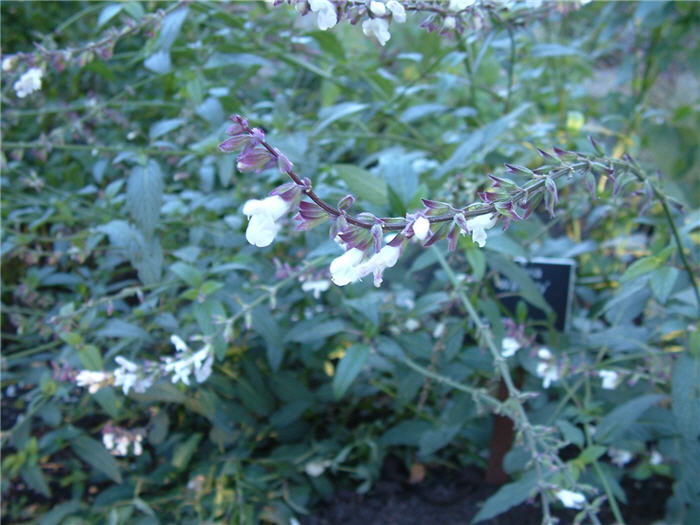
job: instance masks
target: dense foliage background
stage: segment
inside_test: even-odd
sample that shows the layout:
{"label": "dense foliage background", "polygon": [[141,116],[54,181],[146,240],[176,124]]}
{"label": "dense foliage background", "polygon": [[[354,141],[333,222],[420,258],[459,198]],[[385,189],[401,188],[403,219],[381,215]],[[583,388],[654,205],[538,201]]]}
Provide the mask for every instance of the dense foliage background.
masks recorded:
{"label": "dense foliage background", "polygon": [[[488,17],[462,34],[421,29],[426,13],[409,14],[406,24],[391,24],[391,39],[383,48],[347,22],[320,32],[311,14],[301,18],[291,7],[249,2],[2,2],[2,515],[12,523],[287,523],[306,514],[340,487],[370,492],[389,453],[419,474],[422,466],[486,466],[493,416],[479,396],[499,389],[494,361],[464,307],[472,303],[499,347],[507,336],[519,340],[520,351],[505,361],[530,395],[518,400],[544,450],[565,451],[566,473],[543,474],[520,438],[504,463],[513,481],[480,517],[496,514],[540,491],[549,499],[556,488],[582,490],[593,507],[612,507],[619,522],[625,505],[622,479],[667,478],[673,494],[665,501],[667,523],[700,523],[700,338],[696,300],[700,226],[700,6],[682,2],[524,4]],[[244,114],[313,181],[316,192],[333,204],[351,191],[358,199],[354,209],[399,216],[421,207],[421,197],[467,205],[492,184],[486,174],[504,175],[504,162],[533,169],[546,162],[536,148],[595,152],[586,136],[593,135],[611,159],[631,154],[647,181],[617,174],[561,179],[554,219],[541,206],[528,220],[491,230],[483,250],[464,236],[455,252],[411,244],[377,289],[370,282],[328,287],[328,262],[343,253],[322,228],[299,233],[289,219],[271,247],[247,245],[242,205],[286,180],[277,170],[241,174],[232,155],[217,151],[233,112]],[[75,383],[78,370],[115,370],[118,355],[136,364],[174,356],[173,334],[197,350],[209,344],[216,358],[210,378],[187,385],[164,378],[141,393],[108,384],[92,393]],[[575,258],[577,267],[571,327],[564,332],[527,314],[543,300],[532,280],[512,260],[542,256]],[[504,277],[519,284],[520,303],[514,315],[503,308],[493,282]],[[14,85],[31,66],[42,70],[41,89],[20,98]],[[556,380],[546,390],[538,370],[544,345],[552,352]],[[126,454],[107,449],[106,433],[127,440]],[[603,389],[601,370],[616,373]]]}

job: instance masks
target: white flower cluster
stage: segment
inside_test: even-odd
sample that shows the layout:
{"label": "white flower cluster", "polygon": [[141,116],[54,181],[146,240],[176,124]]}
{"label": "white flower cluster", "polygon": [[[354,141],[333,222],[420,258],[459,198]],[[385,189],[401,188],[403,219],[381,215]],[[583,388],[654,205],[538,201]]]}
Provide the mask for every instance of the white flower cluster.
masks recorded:
{"label": "white flower cluster", "polygon": [[131,431],[108,424],[103,430],[103,434],[102,438],[104,446],[114,455],[120,456],[124,456],[128,455],[130,446],[132,447],[133,455],[138,456],[142,454],[143,450],[142,444],[143,438],[143,431]]}
{"label": "white flower cluster", "polygon": [[[362,26],[363,33],[370,37],[374,37],[383,47],[391,36],[389,30],[390,20],[403,24],[406,20],[406,10],[399,0],[368,0],[365,5],[370,18],[363,21]],[[309,10],[316,15],[316,23],[320,30],[328,30],[339,23],[339,14],[337,6],[330,0],[303,0],[295,2],[295,8],[301,13],[305,13]]]}
{"label": "white flower cluster", "polygon": [[76,385],[88,389],[89,393],[94,394],[101,388],[108,385],[120,387],[126,396],[132,388],[136,393],[143,393],[155,383],[160,377],[170,375],[172,383],[181,382],[186,385],[190,385],[190,376],[193,375],[198,383],[206,381],[211,374],[214,357],[212,348],[210,344],[206,344],[200,350],[193,352],[178,335],[173,335],[170,339],[177,351],[176,357],[164,357],[161,364],[147,362],[142,364],[135,363],[121,356],[116,356],[115,361],[119,366],[113,372],[82,370],[78,372],[74,379]]}
{"label": "white flower cluster", "polygon": [[16,93],[18,98],[24,98],[32,93],[41,89],[43,72],[40,68],[30,68],[14,83],[13,87]]}
{"label": "white flower cluster", "polygon": [[374,286],[381,286],[383,271],[387,268],[393,267],[398,260],[401,251],[400,247],[385,245],[380,251],[376,253],[368,259],[364,261],[364,252],[356,248],[352,248],[332,261],[330,265],[331,278],[334,284],[339,286],[343,286],[356,281],[371,273],[374,275]]}
{"label": "white flower cluster", "polygon": [[214,356],[212,347],[208,344],[198,351],[193,353],[185,343],[176,335],[172,335],[171,340],[178,352],[178,358],[176,359],[169,357],[164,358],[165,365],[164,366],[165,372],[172,373],[171,382],[176,384],[179,380],[186,385],[190,385],[190,375],[194,374],[196,381],[199,383],[206,381],[211,374]]}
{"label": "white flower cluster", "polygon": [[502,341],[502,347],[501,356],[505,358],[511,357],[515,355],[517,351],[521,349],[521,346],[518,340],[512,337],[504,337]]}
{"label": "white flower cluster", "polygon": [[585,495],[579,492],[572,491],[564,489],[562,489],[555,492],[556,497],[560,500],[565,507],[569,508],[578,509],[582,509],[586,501]]}

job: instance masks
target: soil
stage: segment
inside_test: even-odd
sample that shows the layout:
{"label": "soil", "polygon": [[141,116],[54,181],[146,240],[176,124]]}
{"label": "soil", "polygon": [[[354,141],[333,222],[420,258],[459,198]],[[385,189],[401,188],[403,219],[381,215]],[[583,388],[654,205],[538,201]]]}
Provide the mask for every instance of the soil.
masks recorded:
{"label": "soil", "polygon": [[[378,482],[368,494],[360,495],[348,490],[338,491],[333,499],[313,514],[300,520],[301,525],[468,525],[479,510],[482,503],[499,488],[484,483],[484,472],[474,467],[467,467],[459,471],[441,470],[430,473],[422,483],[415,485],[391,479],[384,479]],[[665,478],[656,477],[644,482],[624,481],[623,486],[627,494],[628,505],[621,505],[621,511],[628,525],[647,525],[663,518],[665,501],[671,492],[670,481]],[[522,504],[501,515],[478,523],[486,525],[540,525],[542,517],[538,501],[533,500]],[[577,511],[562,508],[552,510],[563,525],[573,523]],[[604,507],[599,516],[601,523],[609,524],[616,522],[609,509]]]}

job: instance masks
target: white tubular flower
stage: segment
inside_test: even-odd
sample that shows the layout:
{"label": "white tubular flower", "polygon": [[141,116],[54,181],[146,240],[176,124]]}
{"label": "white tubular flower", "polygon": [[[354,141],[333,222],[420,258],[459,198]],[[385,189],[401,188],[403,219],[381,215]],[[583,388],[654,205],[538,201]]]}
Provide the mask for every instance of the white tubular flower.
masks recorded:
{"label": "white tubular flower", "polygon": [[608,451],[608,455],[610,456],[612,463],[620,467],[622,467],[631,461],[635,456],[629,451],[621,449],[617,449],[611,446]]}
{"label": "white tubular flower", "polygon": [[249,243],[258,247],[264,247],[270,245],[279,229],[279,226],[276,221],[288,211],[289,205],[283,198],[278,195],[273,195],[262,200],[254,199],[248,200],[243,207],[243,213],[249,218],[249,222],[246,232],[246,238]]}
{"label": "white tubular flower", "polygon": [[337,12],[335,6],[328,0],[309,0],[309,6],[311,11],[317,14],[317,24],[320,30],[327,30],[335,26],[338,22]]}
{"label": "white tubular flower", "polygon": [[351,248],[342,255],[333,260],[330,265],[331,280],[338,286],[344,286],[352,282],[357,281],[360,277],[358,270],[358,266],[363,258],[363,252],[356,248]]}
{"label": "white tubular flower", "polygon": [[139,379],[137,373],[139,369],[139,366],[121,356],[117,356],[115,360],[120,366],[114,372],[115,382],[115,386],[122,386],[122,390],[126,396],[130,389],[135,386]]}
{"label": "white tubular flower", "polygon": [[389,25],[388,21],[382,18],[374,18],[363,21],[362,28],[364,34],[369,37],[374,36],[381,45],[384,46],[391,36],[388,29]]}
{"label": "white tubular flower", "polygon": [[502,341],[502,347],[501,356],[505,358],[512,357],[521,347],[517,339],[510,337],[505,337]]}
{"label": "white tubular flower", "polygon": [[386,5],[386,6],[392,14],[392,19],[398,23],[404,23],[406,20],[406,13],[405,9],[401,3],[396,0],[389,0]]}
{"label": "white tubular flower", "polygon": [[330,282],[324,279],[324,280],[313,281],[309,281],[303,282],[301,287],[303,291],[307,292],[311,292],[315,299],[319,299],[322,292],[328,290],[330,286]]}
{"label": "white tubular flower", "polygon": [[185,342],[178,336],[176,335],[172,335],[170,339],[171,342],[175,347],[178,352],[184,352],[189,350],[189,348]]}
{"label": "white tubular flower", "polygon": [[372,0],[369,5],[369,10],[375,15],[381,17],[386,14],[386,7],[384,3],[376,0]]}
{"label": "white tubular flower", "polygon": [[111,375],[105,372],[82,370],[76,375],[75,380],[77,386],[84,387],[88,387],[89,394],[95,394],[111,376]]}
{"label": "white tubular flower", "polygon": [[420,241],[424,241],[430,232],[430,224],[429,220],[425,217],[419,216],[414,222],[412,227],[415,237],[419,239]]}
{"label": "white tubular flower", "polygon": [[602,381],[602,388],[605,389],[612,390],[616,388],[618,381],[619,377],[619,373],[615,371],[611,370],[599,370],[598,375]]}
{"label": "white tubular flower", "polygon": [[559,379],[559,371],[553,358],[553,356],[550,350],[546,348],[541,348],[537,354],[540,361],[537,365],[536,372],[538,377],[542,378],[543,384],[543,388],[547,389],[555,381]]}
{"label": "white tubular flower", "polygon": [[14,55],[3,57],[1,67],[2,71],[7,72],[11,72],[14,67],[17,61],[17,57]]}
{"label": "white tubular flower", "polygon": [[444,20],[443,25],[443,29],[448,30],[450,30],[455,29],[456,25],[456,21],[455,17],[451,16],[447,16]]}
{"label": "white tubular flower", "polygon": [[585,495],[581,493],[563,489],[555,492],[556,497],[562,502],[564,506],[568,508],[581,509],[586,501]]}
{"label": "white tubular flower", "polygon": [[[496,223],[497,218],[495,214],[489,215],[480,215],[467,220],[466,223],[467,227],[471,233],[473,241],[480,247],[484,247],[487,237],[486,230],[492,228]],[[462,233],[466,233],[463,230]]]}
{"label": "white tubular flower", "polygon": [[214,358],[213,353],[209,352],[205,360],[200,367],[196,367],[194,371],[195,378],[198,383],[202,383],[208,379],[211,374],[213,362]]}
{"label": "white tubular flower", "polygon": [[111,450],[113,449],[115,445],[114,434],[110,432],[103,434],[103,443],[106,449]]}
{"label": "white tubular flower", "polygon": [[400,248],[386,245],[378,252],[367,261],[361,264],[358,268],[359,278],[363,277],[373,272],[374,278],[374,284],[377,288],[381,285],[383,272],[386,268],[393,267],[396,263],[400,255]]}
{"label": "white tubular flower", "polygon": [[307,463],[304,468],[306,474],[312,477],[316,477],[320,476],[331,463],[329,460],[314,460]]}
{"label": "white tubular flower", "polygon": [[38,68],[31,68],[23,74],[14,84],[13,86],[18,98],[24,98],[30,94],[41,89],[43,71]]}
{"label": "white tubular flower", "polygon": [[143,437],[141,434],[137,434],[134,436],[133,447],[133,452],[135,456],[137,456],[141,455],[143,451],[142,444]]}

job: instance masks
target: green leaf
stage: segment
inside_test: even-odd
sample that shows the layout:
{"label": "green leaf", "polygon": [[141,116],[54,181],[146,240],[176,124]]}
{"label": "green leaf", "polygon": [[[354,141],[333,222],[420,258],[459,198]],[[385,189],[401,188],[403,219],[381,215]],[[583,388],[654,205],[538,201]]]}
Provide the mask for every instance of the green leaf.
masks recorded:
{"label": "green leaf", "polygon": [[367,104],[352,102],[346,102],[322,109],[318,117],[322,119],[315,127],[311,134],[314,135],[318,135],[323,130],[331,124],[336,121],[364,110],[368,108]]}
{"label": "green leaf", "polygon": [[339,400],[345,393],[354,380],[361,371],[370,354],[370,346],[357,344],[350,347],[340,361],[336,369],[332,384],[333,393],[336,400]]}
{"label": "green leaf", "polygon": [[146,166],[135,166],[132,170],[127,183],[127,205],[137,225],[146,237],[150,237],[157,225],[162,201],[163,183],[161,171],[157,161],[150,159]]}
{"label": "green leaf", "polygon": [[419,442],[419,454],[422,456],[427,456],[446,446],[451,442],[462,427],[462,423],[458,423],[450,425],[442,425],[437,428],[432,428],[423,433],[420,437]]}
{"label": "green leaf", "polygon": [[657,394],[650,394],[637,398],[633,399],[617,407],[600,420],[596,433],[596,441],[600,443],[612,443],[626,430],[647,410],[666,396]]}
{"label": "green leaf", "polygon": [[58,525],[68,516],[81,510],[81,501],[77,499],[73,499],[66,502],[55,505],[41,519],[38,525]]}
{"label": "green leaf", "polygon": [[20,475],[30,488],[48,498],[51,498],[51,491],[44,475],[38,464],[25,464],[20,470]]}
{"label": "green leaf", "polygon": [[534,57],[550,57],[573,56],[583,56],[580,50],[570,46],[567,46],[556,43],[541,43],[533,46],[529,54]]}
{"label": "green leaf", "polygon": [[101,10],[100,14],[98,17],[97,27],[98,29],[108,22],[122,10],[122,5],[118,4],[109,4]]}
{"label": "green leaf", "polygon": [[122,479],[118,465],[115,459],[106,449],[103,444],[85,435],[81,435],[71,441],[71,447],[78,457],[98,470],[117,483],[121,483]]}
{"label": "green leaf", "polygon": [[203,277],[202,273],[196,268],[183,262],[175,262],[170,266],[170,270],[186,283],[192,287],[196,288],[202,283]]}
{"label": "green leaf", "polygon": [[470,265],[472,272],[472,278],[478,282],[482,280],[485,274],[486,266],[486,259],[481,249],[474,246],[466,251],[466,258]]}
{"label": "green leaf", "polygon": [[656,256],[647,256],[632,263],[624,272],[620,279],[621,282],[626,282],[650,272],[658,268],[663,262]]}
{"label": "green leaf", "polygon": [[671,385],[672,403],[672,410],[676,423],[679,432],[684,439],[690,442],[696,441],[700,433],[700,357],[686,354],[680,356],[674,367]]}
{"label": "green leaf", "polygon": [[195,452],[203,436],[201,433],[194,433],[184,443],[180,443],[175,449],[171,463],[176,468],[181,470],[186,468]]}
{"label": "green leaf", "polygon": [[665,304],[669,296],[673,289],[679,274],[679,270],[677,268],[670,266],[666,266],[654,270],[651,276],[650,281],[651,289],[654,296],[661,304]]}
{"label": "green leaf", "polygon": [[337,164],[332,166],[338,177],[342,179],[346,184],[351,192],[358,198],[366,201],[377,206],[386,206],[388,195],[387,184],[383,179],[374,175],[366,170],[353,165],[345,164]]}
{"label": "green leaf", "polygon": [[131,263],[137,271],[140,281],[146,285],[153,284],[159,281],[161,276],[163,260],[163,255],[159,239],[157,237],[153,237],[147,240],[139,232],[135,232],[135,238],[136,242],[129,247],[129,258]]}
{"label": "green leaf", "polygon": [[265,340],[266,354],[269,365],[273,371],[278,371],[285,353],[284,337],[283,333],[278,324],[267,308],[258,306],[253,310],[252,321],[252,328]]}
{"label": "green leaf", "polygon": [[102,356],[98,348],[94,345],[88,344],[78,350],[78,357],[83,367],[88,370],[97,371],[103,370]]}
{"label": "green leaf", "polygon": [[186,122],[185,119],[176,118],[174,119],[167,119],[159,121],[150,126],[149,135],[150,140],[153,140],[179,127]]}
{"label": "green leaf", "polygon": [[175,10],[167,15],[163,20],[161,24],[161,30],[159,35],[158,42],[160,49],[168,49],[172,46],[180,31],[182,24],[187,16],[188,10],[185,6]]}
{"label": "green leaf", "polygon": [[315,341],[322,340],[345,330],[347,325],[339,320],[332,320],[323,322],[305,322],[297,324],[287,333],[284,339],[285,341],[301,343],[307,343]]}
{"label": "green leaf", "polygon": [[117,318],[113,318],[108,320],[102,328],[95,334],[102,337],[130,338],[143,340],[147,340],[150,338],[147,332],[137,325]]}
{"label": "green leaf", "polygon": [[521,477],[518,481],[504,485],[492,496],[485,502],[481,509],[473,519],[471,523],[476,523],[496,516],[521,503],[528,499],[536,489],[538,485],[538,479],[537,474],[534,470],[528,472]]}
{"label": "green leaf", "polygon": [[577,446],[582,447],[584,442],[584,436],[583,431],[568,421],[563,419],[556,420],[556,425],[562,433],[564,440]]}
{"label": "green leaf", "polygon": [[608,447],[596,445],[592,445],[585,448],[574,461],[582,467],[582,468],[589,464],[593,462],[606,453]]}

